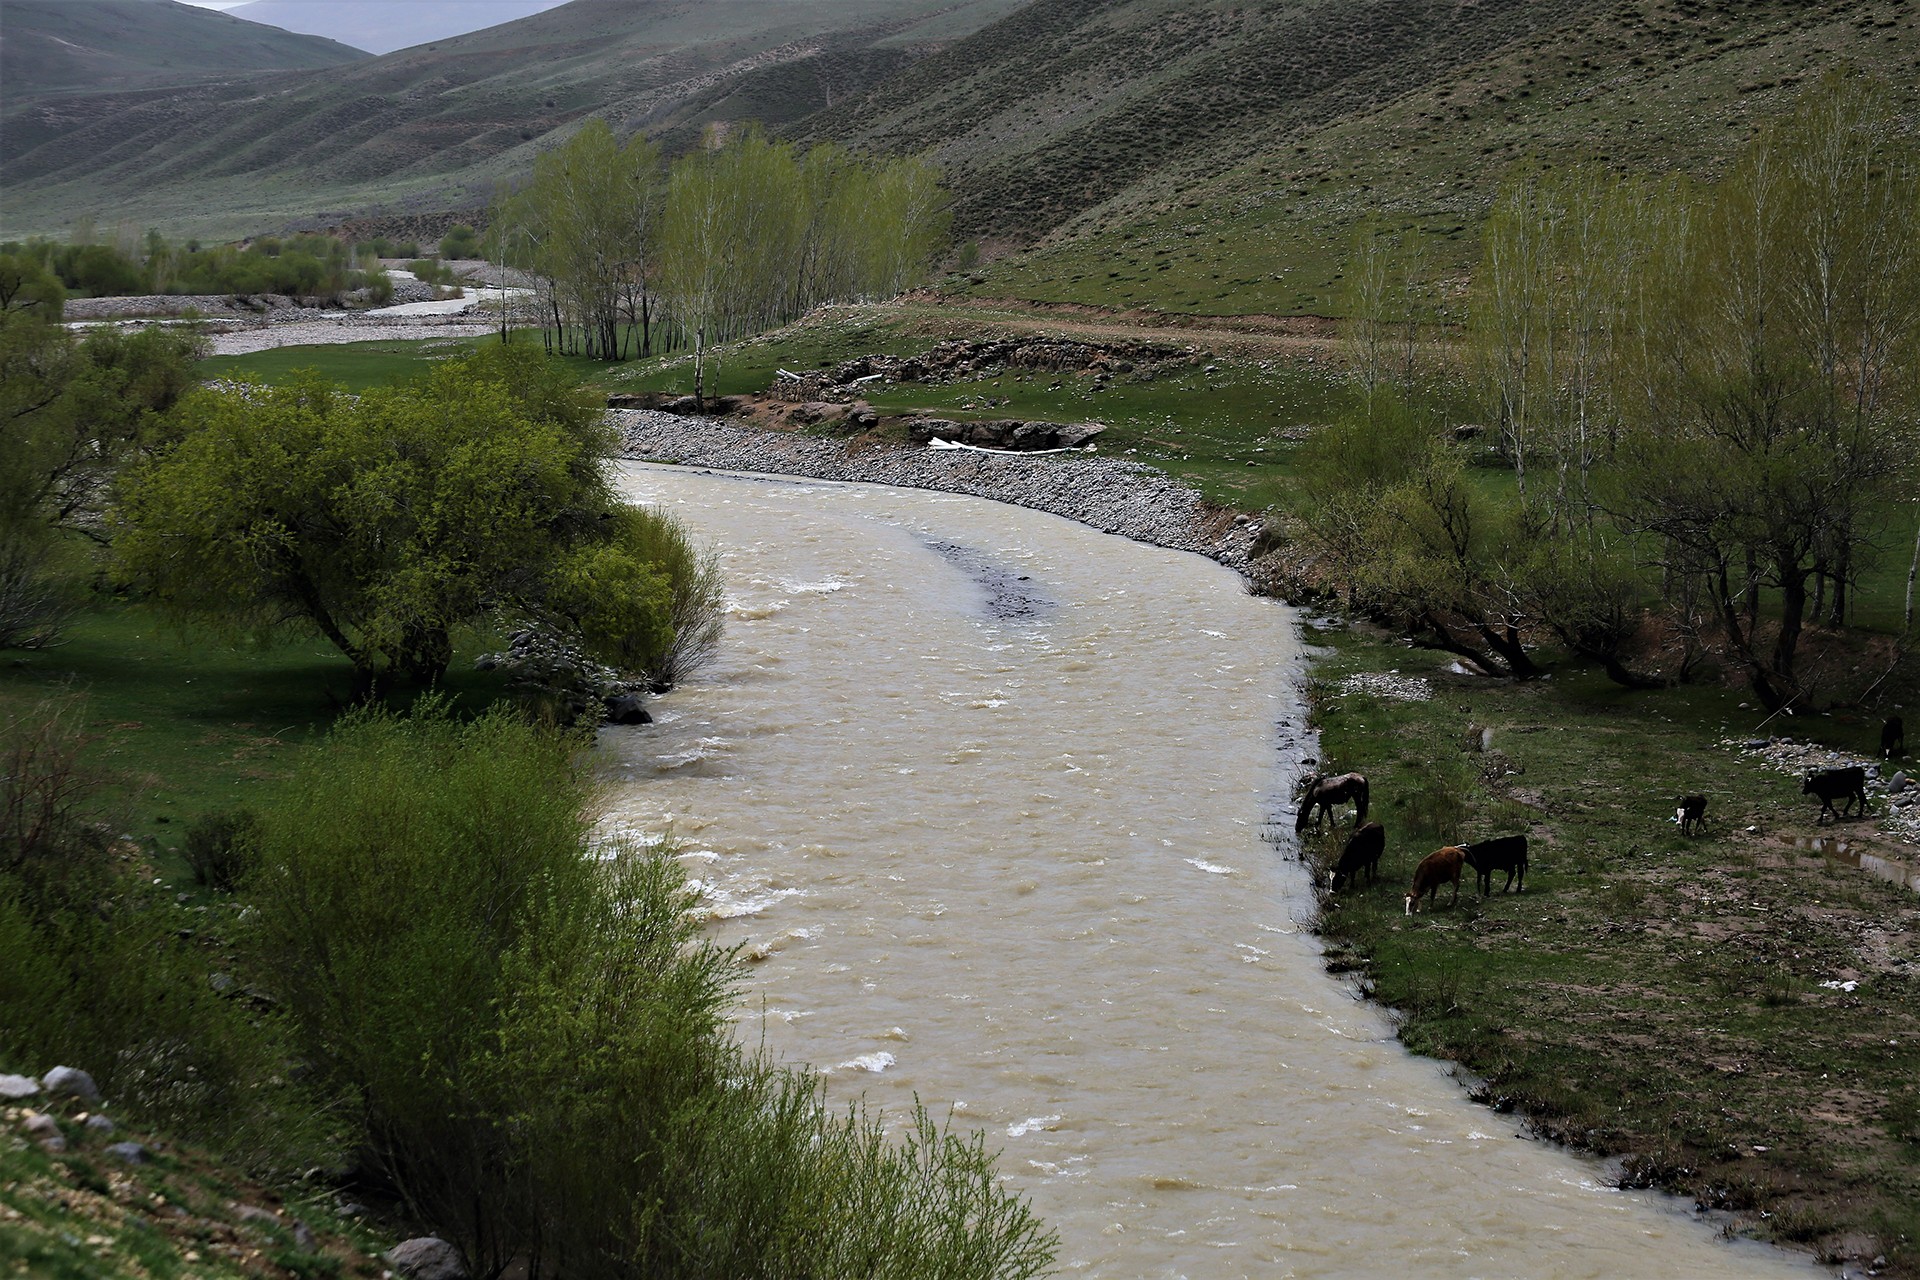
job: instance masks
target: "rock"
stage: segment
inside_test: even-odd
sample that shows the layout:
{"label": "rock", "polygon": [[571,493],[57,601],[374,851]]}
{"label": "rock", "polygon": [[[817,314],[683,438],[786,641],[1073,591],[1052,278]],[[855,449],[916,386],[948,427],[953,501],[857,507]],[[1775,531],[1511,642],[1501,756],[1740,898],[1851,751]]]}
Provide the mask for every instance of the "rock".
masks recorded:
{"label": "rock", "polygon": [[117,1128],[110,1118],[102,1114],[95,1113],[87,1117],[84,1123],[86,1130],[93,1134],[104,1136],[113,1134]]}
{"label": "rock", "polygon": [[270,1210],[257,1206],[240,1203],[234,1203],[233,1208],[233,1217],[236,1222],[276,1227],[282,1224],[279,1216]]}
{"label": "rock", "polygon": [[0,1101],[17,1101],[32,1097],[40,1093],[40,1084],[30,1077],[8,1074],[0,1074]]}
{"label": "rock", "polygon": [[101,1095],[92,1077],[85,1071],[65,1066],[57,1066],[41,1077],[41,1084],[50,1096],[57,1097],[63,1096],[76,1098],[90,1106],[97,1106],[101,1100]]}
{"label": "rock", "polygon": [[60,1129],[57,1121],[53,1116],[43,1113],[27,1112],[22,1120],[22,1130],[30,1139],[41,1140],[60,1136]]}
{"label": "rock", "polygon": [[1913,781],[1905,772],[1897,772],[1889,781],[1887,788],[1889,794],[1902,794],[1915,785]]}
{"label": "rock", "polygon": [[638,694],[624,694],[605,700],[605,716],[608,723],[620,725],[632,725],[652,723],[652,718],[645,706],[644,700]]}
{"label": "rock", "polygon": [[133,1165],[142,1165],[150,1162],[151,1156],[147,1149],[140,1143],[128,1141],[110,1145],[105,1149],[107,1153],[124,1162]]}
{"label": "rock", "polygon": [[307,1253],[319,1253],[319,1247],[316,1239],[310,1228],[302,1221],[295,1219],[292,1224],[291,1234],[296,1248]]}
{"label": "rock", "polygon": [[433,1237],[416,1237],[395,1246],[386,1256],[397,1272],[410,1280],[468,1280],[468,1273],[456,1248],[446,1241]]}

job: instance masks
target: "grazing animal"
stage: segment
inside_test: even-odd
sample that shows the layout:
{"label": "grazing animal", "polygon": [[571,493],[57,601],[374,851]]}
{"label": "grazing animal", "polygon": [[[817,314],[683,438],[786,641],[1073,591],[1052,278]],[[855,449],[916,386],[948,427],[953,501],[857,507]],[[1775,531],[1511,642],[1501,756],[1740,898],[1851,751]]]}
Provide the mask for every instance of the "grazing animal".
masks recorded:
{"label": "grazing animal", "polygon": [[1405,897],[1405,913],[1410,916],[1416,912],[1417,904],[1423,896],[1431,899],[1430,906],[1437,906],[1437,893],[1440,886],[1450,880],[1454,887],[1452,903],[1457,904],[1462,872],[1467,856],[1466,849],[1456,846],[1442,848],[1426,856],[1416,867],[1411,887]]}
{"label": "grazing animal", "polygon": [[1365,822],[1369,799],[1369,783],[1362,774],[1348,773],[1332,777],[1316,774],[1305,779],[1296,819],[1296,832],[1304,831],[1311,817],[1316,831],[1320,829],[1322,819],[1330,816],[1335,805],[1351,802],[1355,805],[1355,824]]}
{"label": "grazing animal", "polygon": [[1892,759],[1903,757],[1906,752],[1903,720],[1901,716],[1895,715],[1887,718],[1883,723],[1881,731],[1881,754],[1883,758]]}
{"label": "grazing animal", "polygon": [[1690,795],[1677,798],[1677,815],[1684,835],[1693,835],[1696,830],[1704,827],[1707,797],[1703,795]]}
{"label": "grazing animal", "polygon": [[1466,865],[1477,871],[1479,892],[1483,896],[1490,896],[1492,873],[1505,870],[1507,878],[1501,892],[1506,893],[1518,883],[1518,891],[1524,892],[1524,881],[1528,866],[1528,841],[1525,834],[1499,837],[1464,845]]}
{"label": "grazing animal", "polygon": [[1337,892],[1345,880],[1357,884],[1360,870],[1368,871],[1370,881],[1376,879],[1385,844],[1384,826],[1375,820],[1358,827],[1347,842],[1336,864],[1330,873],[1330,889]]}
{"label": "grazing animal", "polygon": [[[1865,768],[1858,766],[1827,770],[1809,774],[1803,785],[1803,793],[1818,796],[1822,804],[1817,823],[1831,812],[1837,822],[1858,802],[1858,816],[1864,816],[1866,808],[1865,785]],[[1834,800],[1844,800],[1842,807],[1836,811]]]}

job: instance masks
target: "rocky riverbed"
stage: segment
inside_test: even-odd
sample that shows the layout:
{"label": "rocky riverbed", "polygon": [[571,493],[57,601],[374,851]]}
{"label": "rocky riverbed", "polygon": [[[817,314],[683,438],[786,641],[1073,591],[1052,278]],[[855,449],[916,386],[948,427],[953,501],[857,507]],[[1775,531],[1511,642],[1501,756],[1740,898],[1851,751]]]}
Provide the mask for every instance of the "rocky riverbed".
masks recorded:
{"label": "rocky riverbed", "polygon": [[940,450],[745,428],[713,420],[645,410],[609,410],[621,434],[624,457],[710,468],[794,475],[827,480],[867,482],[979,496],[1060,515],[1113,534],[1172,549],[1197,552],[1245,573],[1260,526],[1256,520],[1206,505],[1197,492],[1147,465],[1082,451],[1042,454],[1008,454],[959,449]]}

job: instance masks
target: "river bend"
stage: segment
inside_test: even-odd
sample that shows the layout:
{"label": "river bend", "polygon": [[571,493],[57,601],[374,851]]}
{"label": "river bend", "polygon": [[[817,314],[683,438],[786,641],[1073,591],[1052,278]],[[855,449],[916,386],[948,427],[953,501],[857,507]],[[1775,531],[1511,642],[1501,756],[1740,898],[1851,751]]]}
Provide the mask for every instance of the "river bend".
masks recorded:
{"label": "river bend", "polygon": [[722,547],[732,606],[721,660],[656,704],[657,724],[602,734],[613,829],[677,836],[688,873],[707,889],[713,937],[752,954],[740,1034],[826,1073],[830,1094],[902,1114],[916,1097],[987,1134],[1007,1177],[1062,1236],[1061,1273],[1105,1277],[1808,1277],[1816,1267],[1756,1245],[1726,1243],[1664,1199],[1603,1188],[1596,1165],[1517,1135],[1514,1121],[1470,1103],[1437,1064],[1404,1053],[1383,1016],[1324,973],[1305,918],[1310,888],[1269,820],[1282,810],[1302,662],[1292,612],[1246,593],[1234,573],[1199,557],[1127,542],[1042,513],[951,494],[632,466],[620,473],[631,497],[664,505]]}

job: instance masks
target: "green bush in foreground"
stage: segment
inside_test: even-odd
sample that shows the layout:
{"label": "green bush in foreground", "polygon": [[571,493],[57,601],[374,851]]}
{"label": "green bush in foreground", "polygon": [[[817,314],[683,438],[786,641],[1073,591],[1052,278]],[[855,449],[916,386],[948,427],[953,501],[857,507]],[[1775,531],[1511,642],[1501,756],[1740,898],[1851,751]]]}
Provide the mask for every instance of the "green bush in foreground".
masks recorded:
{"label": "green bush in foreground", "polygon": [[518,1261],[534,1276],[1029,1276],[1051,1261],[1052,1241],[1023,1204],[999,1190],[983,1146],[937,1130],[922,1114],[903,1145],[891,1145],[865,1115],[828,1116],[812,1081],[780,1070],[732,1040],[726,1016],[738,970],[733,956],[699,940],[683,875],[668,852],[595,845],[588,806],[592,795],[568,740],[498,712],[464,725],[429,707],[412,721],[370,711],[345,720],[263,820],[259,868],[248,884],[258,912],[250,948],[320,1080],[362,1127],[367,1149],[422,1221],[457,1242],[478,1275],[492,1276]]}

